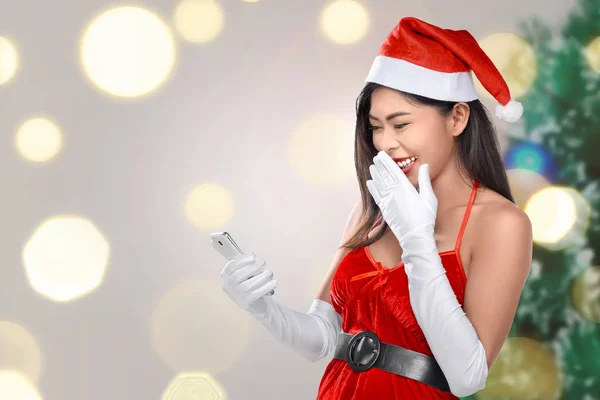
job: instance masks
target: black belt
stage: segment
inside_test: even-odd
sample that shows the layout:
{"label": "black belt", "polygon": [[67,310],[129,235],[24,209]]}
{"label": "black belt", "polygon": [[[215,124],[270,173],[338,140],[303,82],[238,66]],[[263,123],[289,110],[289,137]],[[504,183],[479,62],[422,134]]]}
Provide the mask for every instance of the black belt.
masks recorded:
{"label": "black belt", "polygon": [[365,330],[353,335],[343,332],[339,333],[334,358],[345,360],[352,369],[358,372],[362,372],[373,367],[412,379],[437,388],[446,392],[451,392],[448,383],[442,371],[434,358],[424,354],[390,344],[381,342],[375,333]]}

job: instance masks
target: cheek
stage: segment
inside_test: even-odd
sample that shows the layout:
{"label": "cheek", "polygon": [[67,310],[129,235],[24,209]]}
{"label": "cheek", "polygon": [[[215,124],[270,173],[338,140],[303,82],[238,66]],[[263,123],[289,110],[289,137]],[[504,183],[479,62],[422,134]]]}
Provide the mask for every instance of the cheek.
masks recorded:
{"label": "cheek", "polygon": [[452,139],[447,136],[440,133],[435,133],[433,134],[423,135],[423,141],[421,141],[413,147],[414,152],[422,163],[426,163],[430,165],[430,170],[432,173],[444,167],[451,159],[453,150],[454,143]]}

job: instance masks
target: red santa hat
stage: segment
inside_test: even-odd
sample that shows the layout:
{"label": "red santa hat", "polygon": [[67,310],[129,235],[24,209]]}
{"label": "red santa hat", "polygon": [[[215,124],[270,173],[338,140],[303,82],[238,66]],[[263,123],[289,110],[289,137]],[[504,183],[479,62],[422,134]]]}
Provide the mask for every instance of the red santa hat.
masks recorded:
{"label": "red santa hat", "polygon": [[500,119],[510,122],[518,121],[523,112],[522,104],[511,98],[508,86],[498,70],[470,33],[465,30],[457,30],[443,29],[413,17],[407,17],[400,20],[399,24],[392,30],[381,47],[374,61],[365,82],[373,82],[401,91],[439,100],[468,102],[478,98],[470,71],[473,71],[483,86],[499,103],[496,109],[496,114]]}

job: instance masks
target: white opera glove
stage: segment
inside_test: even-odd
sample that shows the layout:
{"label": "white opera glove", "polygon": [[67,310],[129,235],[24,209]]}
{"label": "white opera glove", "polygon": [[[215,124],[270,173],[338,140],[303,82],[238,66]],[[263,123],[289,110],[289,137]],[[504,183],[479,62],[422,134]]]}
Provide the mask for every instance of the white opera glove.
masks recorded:
{"label": "white opera glove", "polygon": [[451,392],[458,397],[465,397],[483,389],[489,372],[485,350],[473,326],[461,306],[448,280],[440,258],[434,236],[434,229],[437,212],[437,200],[432,188],[427,164],[421,165],[418,172],[419,184],[419,192],[415,189],[396,163],[384,152],[380,152],[375,158],[370,170],[373,180],[367,182],[368,189],[381,210],[383,218],[397,238],[403,250],[402,259],[408,279],[409,293],[412,308],[418,323],[436,360],[443,372],[449,384]]}
{"label": "white opera glove", "polygon": [[276,281],[272,279],[273,273],[265,267],[265,261],[252,253],[239,256],[228,262],[221,272],[223,289],[238,306],[247,311],[257,320],[277,339],[286,346],[310,361],[316,362],[324,357],[335,347],[338,334],[341,330],[341,317],[333,308],[331,304],[316,298],[307,313],[297,312],[279,303],[274,296],[265,295],[276,287]]}

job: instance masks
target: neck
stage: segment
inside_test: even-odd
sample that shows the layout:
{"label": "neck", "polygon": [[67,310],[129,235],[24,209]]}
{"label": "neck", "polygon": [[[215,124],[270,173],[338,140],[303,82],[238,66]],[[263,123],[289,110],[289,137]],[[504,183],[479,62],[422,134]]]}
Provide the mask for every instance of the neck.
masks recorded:
{"label": "neck", "polygon": [[473,182],[468,178],[460,174],[456,161],[451,161],[441,172],[432,183],[433,190],[438,200],[438,212],[456,207],[464,206],[468,201],[472,188]]}

